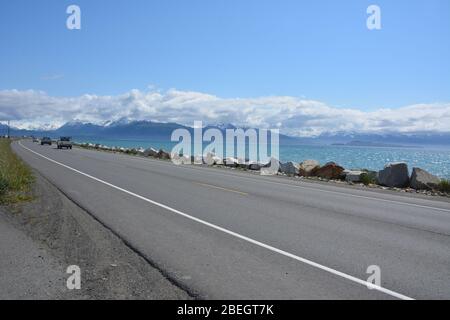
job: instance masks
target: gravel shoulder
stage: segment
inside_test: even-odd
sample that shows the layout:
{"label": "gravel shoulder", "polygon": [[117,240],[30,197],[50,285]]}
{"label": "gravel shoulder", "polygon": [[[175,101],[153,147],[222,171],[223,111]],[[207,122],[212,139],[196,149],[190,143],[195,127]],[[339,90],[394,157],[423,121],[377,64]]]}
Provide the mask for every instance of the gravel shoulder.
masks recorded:
{"label": "gravel shoulder", "polygon": [[0,300],[5,300],[18,299],[22,300],[31,299],[57,299],[64,296],[64,275],[62,267],[56,259],[46,250],[23,232],[15,227],[5,215],[3,209],[0,213],[0,250],[2,254],[0,261]]}
{"label": "gravel shoulder", "polygon": [[[69,199],[38,173],[34,171],[36,181],[32,190],[34,198],[31,202],[0,208],[0,251],[2,255],[0,262],[0,299],[159,299],[163,300],[182,299],[192,299],[189,294],[175,284],[108,229]],[[69,265],[78,265],[81,270],[81,290],[68,290],[66,286],[67,277],[66,270]]]}

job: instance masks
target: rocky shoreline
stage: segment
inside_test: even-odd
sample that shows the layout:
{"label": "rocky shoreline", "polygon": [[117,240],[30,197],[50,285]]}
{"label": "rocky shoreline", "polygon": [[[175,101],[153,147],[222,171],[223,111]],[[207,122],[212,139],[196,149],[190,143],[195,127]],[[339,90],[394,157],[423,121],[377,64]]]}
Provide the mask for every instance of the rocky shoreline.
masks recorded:
{"label": "rocky shoreline", "polygon": [[227,168],[255,172],[265,175],[279,175],[308,180],[328,182],[333,182],[339,184],[356,185],[373,188],[434,196],[450,197],[450,182],[442,179],[420,168],[413,167],[411,176],[406,162],[387,163],[381,171],[373,171],[365,169],[347,169],[331,161],[323,165],[315,160],[306,160],[300,163],[290,162],[283,163],[273,158],[266,164],[245,161],[240,159],[230,158],[223,159],[209,152],[205,157],[190,157],[179,155],[173,155],[162,149],[157,150],[153,148],[135,148],[113,147],[98,144],[86,143],[73,143],[78,147],[95,150],[133,155],[173,161],[182,164],[193,164]]}

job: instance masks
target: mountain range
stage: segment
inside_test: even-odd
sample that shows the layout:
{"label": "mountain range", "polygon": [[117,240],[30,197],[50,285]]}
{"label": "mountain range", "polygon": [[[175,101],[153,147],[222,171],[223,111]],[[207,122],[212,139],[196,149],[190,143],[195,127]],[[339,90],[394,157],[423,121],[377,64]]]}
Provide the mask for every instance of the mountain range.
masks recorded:
{"label": "mountain range", "polygon": [[[122,119],[114,122],[106,122],[102,125],[90,123],[76,122],[69,122],[58,128],[53,130],[28,130],[11,127],[11,135],[18,136],[48,136],[56,138],[60,136],[71,136],[75,138],[110,138],[131,139],[135,138],[162,141],[169,141],[173,131],[177,129],[185,129],[192,132],[194,128],[175,123],[163,123],[148,121],[130,121]],[[404,134],[400,133],[368,134],[341,132],[338,133],[325,134],[315,137],[296,137],[280,134],[280,144],[339,144],[352,145],[354,141],[358,141],[358,145],[363,146],[371,146],[376,147],[377,145],[402,146],[450,146],[450,133],[425,133]],[[209,128],[216,128],[220,130],[224,133],[226,129],[235,129],[236,127],[231,124],[218,124],[205,127],[205,130]],[[7,126],[0,123],[0,136],[7,134]]]}

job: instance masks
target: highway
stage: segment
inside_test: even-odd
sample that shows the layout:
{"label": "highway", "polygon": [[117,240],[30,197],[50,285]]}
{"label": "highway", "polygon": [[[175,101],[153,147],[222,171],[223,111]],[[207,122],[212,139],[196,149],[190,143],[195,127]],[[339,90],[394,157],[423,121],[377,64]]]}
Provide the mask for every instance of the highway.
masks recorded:
{"label": "highway", "polygon": [[[198,298],[207,299],[450,299],[450,202],[443,199],[412,196],[392,192],[368,190],[275,177],[265,177],[235,170],[201,167],[188,165],[178,166],[166,161],[81,149],[61,150],[24,140],[13,143],[13,149],[22,159],[159,268],[170,278]],[[377,265],[381,272],[381,286],[369,289],[366,282],[369,277],[367,267]]]}

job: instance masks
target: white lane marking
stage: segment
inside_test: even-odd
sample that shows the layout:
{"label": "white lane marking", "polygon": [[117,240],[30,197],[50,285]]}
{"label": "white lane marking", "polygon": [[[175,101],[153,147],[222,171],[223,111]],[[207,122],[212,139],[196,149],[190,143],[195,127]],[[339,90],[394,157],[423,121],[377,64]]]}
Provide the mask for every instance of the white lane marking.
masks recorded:
{"label": "white lane marking", "polygon": [[[450,209],[443,208],[417,204],[406,202],[399,201],[367,196],[358,195],[349,193],[344,193],[342,192],[316,188],[278,182],[270,180],[266,178],[261,177],[257,179],[236,174],[232,173],[213,172],[212,169],[209,172],[220,175],[229,177],[231,175],[241,178],[249,180],[253,182],[261,182],[260,180],[262,179],[266,182],[273,184],[302,189],[309,190],[313,190],[325,193],[334,194],[338,195],[363,199],[383,202],[415,207],[420,208],[433,210],[437,211],[448,212],[450,213]],[[148,162],[156,163],[167,166],[171,164],[161,162],[157,160],[148,159],[130,158],[135,160],[150,161]],[[183,166],[172,165],[177,168],[181,168],[193,170],[199,170],[210,169],[206,168],[201,169],[185,165]],[[367,190],[368,193],[372,191]],[[430,201],[429,199],[424,201]]]}
{"label": "white lane marking", "polygon": [[334,269],[295,255],[277,248],[229,230],[192,216],[175,209],[168,206],[144,197],[140,195],[117,186],[83,172],[47,157],[22,145],[21,141],[19,141],[19,145],[23,148],[47,160],[98,182],[152,204],[159,207],[167,210],[191,220],[227,234],[248,242],[274,252],[301,262],[335,275],[336,275],[364,286],[369,286],[373,289],[402,300],[415,300],[412,298],[407,296],[385,288],[381,287]]}

